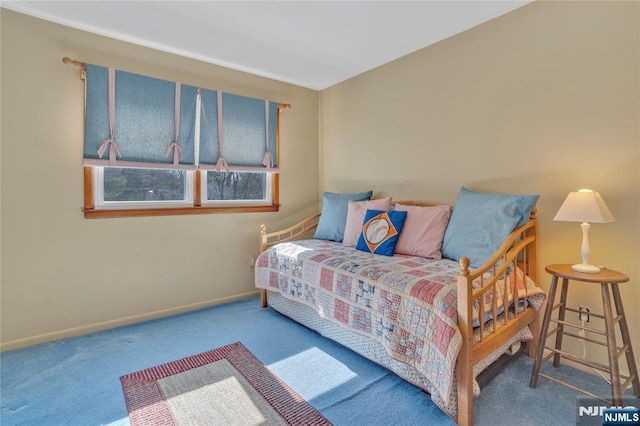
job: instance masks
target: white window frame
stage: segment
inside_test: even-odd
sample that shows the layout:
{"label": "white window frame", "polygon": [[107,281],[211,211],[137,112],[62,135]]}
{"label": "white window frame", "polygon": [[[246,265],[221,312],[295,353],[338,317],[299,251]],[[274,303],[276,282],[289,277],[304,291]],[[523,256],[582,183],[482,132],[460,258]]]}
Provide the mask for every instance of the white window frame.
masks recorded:
{"label": "white window frame", "polygon": [[[265,196],[263,199],[243,200],[208,200],[208,172],[215,172],[215,170],[202,170],[201,183],[201,201],[202,205],[213,206],[256,206],[271,205],[273,202],[273,195],[272,191],[273,183],[273,173],[266,173],[266,187]],[[239,172],[242,173],[257,173],[255,172]]]}
{"label": "white window frame", "polygon": [[146,201],[104,201],[104,167],[98,166],[93,166],[94,171],[93,175],[94,183],[94,207],[96,210],[119,209],[145,209],[181,207],[192,207],[194,204],[194,177],[195,171],[191,170],[185,170],[185,200],[160,201],[156,200]]}

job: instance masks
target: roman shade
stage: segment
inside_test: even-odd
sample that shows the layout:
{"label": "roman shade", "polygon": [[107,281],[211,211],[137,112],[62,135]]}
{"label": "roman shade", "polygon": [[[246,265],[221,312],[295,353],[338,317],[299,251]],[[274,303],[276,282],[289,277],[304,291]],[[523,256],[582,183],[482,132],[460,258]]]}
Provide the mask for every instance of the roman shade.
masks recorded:
{"label": "roman shade", "polygon": [[135,167],[150,167],[196,169],[194,134],[197,92],[196,87],[93,65],[86,64],[86,84],[84,164],[94,166]]}
{"label": "roman shade", "polygon": [[94,65],[86,64],[86,77],[84,165],[93,166],[183,169],[205,169],[225,171],[277,172],[277,123],[280,107],[278,103],[173,82]]}
{"label": "roman shade", "polygon": [[276,126],[278,114],[278,103],[205,89],[201,89],[200,141],[199,156],[199,165],[201,169],[214,169],[218,171],[277,171],[276,156]]}

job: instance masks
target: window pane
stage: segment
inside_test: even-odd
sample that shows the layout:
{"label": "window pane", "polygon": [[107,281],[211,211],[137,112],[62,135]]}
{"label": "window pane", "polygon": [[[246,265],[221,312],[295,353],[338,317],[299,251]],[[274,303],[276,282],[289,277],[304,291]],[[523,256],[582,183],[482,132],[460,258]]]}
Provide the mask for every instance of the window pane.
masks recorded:
{"label": "window pane", "polygon": [[227,172],[207,171],[207,199],[212,201],[221,200],[267,200],[267,195],[268,185],[266,173],[236,172]]}
{"label": "window pane", "polygon": [[187,170],[148,169],[126,168],[104,168],[104,202],[135,201],[141,202],[148,201],[184,201],[186,196],[185,186]]}

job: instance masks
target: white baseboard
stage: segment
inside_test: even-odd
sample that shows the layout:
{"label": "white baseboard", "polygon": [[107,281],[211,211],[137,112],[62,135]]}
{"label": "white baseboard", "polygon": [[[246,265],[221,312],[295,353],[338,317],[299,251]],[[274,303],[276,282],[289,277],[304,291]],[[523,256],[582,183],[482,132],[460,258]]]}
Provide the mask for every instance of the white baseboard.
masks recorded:
{"label": "white baseboard", "polygon": [[257,296],[260,291],[254,291],[232,296],[210,300],[142,314],[92,324],[68,329],[0,343],[0,352],[12,350],[49,342],[106,330],[114,328],[174,315],[197,310],[216,305],[232,302]]}

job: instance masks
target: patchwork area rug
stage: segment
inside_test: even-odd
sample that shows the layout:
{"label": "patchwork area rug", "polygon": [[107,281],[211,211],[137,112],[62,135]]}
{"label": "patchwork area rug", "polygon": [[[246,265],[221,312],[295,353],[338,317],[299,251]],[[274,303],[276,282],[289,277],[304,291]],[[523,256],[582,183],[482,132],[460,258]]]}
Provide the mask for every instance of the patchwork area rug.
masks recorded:
{"label": "patchwork area rug", "polygon": [[120,377],[131,424],[138,425],[331,425],[328,420],[267,368],[239,342],[220,348]]}

